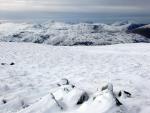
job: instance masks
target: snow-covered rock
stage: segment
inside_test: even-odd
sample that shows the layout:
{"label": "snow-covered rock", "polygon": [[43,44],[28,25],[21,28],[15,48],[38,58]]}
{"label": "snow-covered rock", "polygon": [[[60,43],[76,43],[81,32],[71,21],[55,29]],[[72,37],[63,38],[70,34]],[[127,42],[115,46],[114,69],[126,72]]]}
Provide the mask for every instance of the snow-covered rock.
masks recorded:
{"label": "snow-covered rock", "polygon": [[[48,94],[49,95],[45,96],[39,100],[39,101],[32,105],[24,109],[17,113],[46,113],[67,112],[73,110],[78,113],[100,113],[98,112],[107,113],[112,113],[112,111],[115,113],[120,112],[122,113],[127,111],[123,110],[120,106],[122,105],[114,94],[112,84],[108,84],[108,86],[105,90],[98,92],[91,96],[91,98],[89,96],[85,91],[75,87],[70,90],[65,86],[70,86],[68,85],[64,85],[64,87],[62,87],[56,88],[56,92]],[[62,92],[59,92],[59,88],[62,89]],[[117,103],[119,102],[120,104]],[[88,99],[90,98],[90,100]],[[59,98],[60,97],[62,98]],[[39,109],[40,108],[42,109]]]}
{"label": "snow-covered rock", "polygon": [[126,112],[125,110],[123,111],[120,107],[116,106],[116,99],[111,91],[107,89],[108,90],[105,90],[97,94],[95,98],[90,100],[91,101],[86,102],[82,105],[81,106],[79,109],[80,112],[83,113],[101,113],[99,112],[104,113],[115,113],[119,112],[122,113]]}
{"label": "snow-covered rock", "polygon": [[63,87],[61,86],[62,87],[57,87],[54,92],[52,92],[45,96],[40,99],[39,101],[24,109],[23,109],[19,112],[17,113],[51,113],[62,112],[74,109],[79,105],[82,104],[89,99],[89,98],[88,94],[84,91],[80,89],[73,87],[70,86],[72,85],[63,85]]}

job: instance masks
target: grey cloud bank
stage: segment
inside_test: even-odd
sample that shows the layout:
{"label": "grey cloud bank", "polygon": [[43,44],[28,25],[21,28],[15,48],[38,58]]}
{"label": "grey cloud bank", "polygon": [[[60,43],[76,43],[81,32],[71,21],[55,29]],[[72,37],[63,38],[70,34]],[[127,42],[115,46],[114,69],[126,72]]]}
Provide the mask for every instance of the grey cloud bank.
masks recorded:
{"label": "grey cloud bank", "polygon": [[138,12],[140,11],[145,12],[143,11],[148,12],[150,3],[150,0],[75,0],[77,1],[73,0],[0,0],[0,10],[9,11],[16,11],[20,10],[24,11],[28,10],[33,11],[41,11],[58,12],[72,12],[70,11],[77,12],[102,12],[113,11],[111,12],[119,11]]}
{"label": "grey cloud bank", "polygon": [[22,18],[26,16],[29,18],[33,16],[33,17],[38,18],[40,17],[41,18],[53,19],[54,17],[59,18],[73,18],[74,14],[73,16],[74,13],[76,17],[83,17],[80,15],[86,15],[86,18],[90,18],[94,15],[98,14],[99,16],[95,16],[92,18],[100,18],[100,15],[103,16],[112,16],[112,17],[116,15],[119,17],[131,17],[131,15],[135,17],[137,17],[137,16],[143,19],[143,21],[148,20],[150,16],[150,0],[0,0],[0,19],[19,18],[17,19]]}

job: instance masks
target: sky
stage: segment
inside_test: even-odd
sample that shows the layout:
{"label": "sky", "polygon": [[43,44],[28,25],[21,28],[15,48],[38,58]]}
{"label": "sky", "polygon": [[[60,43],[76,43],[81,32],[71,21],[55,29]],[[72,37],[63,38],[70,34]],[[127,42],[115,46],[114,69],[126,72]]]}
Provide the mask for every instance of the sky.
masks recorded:
{"label": "sky", "polygon": [[0,19],[3,18],[18,18],[18,19],[22,17],[23,18],[27,16],[30,17],[38,17],[43,18],[47,17],[48,18],[53,17],[57,17],[58,19],[59,15],[60,15],[67,18],[69,16],[70,19],[73,15],[74,14],[81,16],[82,14],[88,16],[86,17],[87,19],[89,15],[89,18],[95,14],[104,15],[111,15],[112,17],[116,15],[122,15],[120,16],[126,15],[130,16],[131,15],[139,16],[140,17],[149,19],[150,15],[150,0],[0,0]]}

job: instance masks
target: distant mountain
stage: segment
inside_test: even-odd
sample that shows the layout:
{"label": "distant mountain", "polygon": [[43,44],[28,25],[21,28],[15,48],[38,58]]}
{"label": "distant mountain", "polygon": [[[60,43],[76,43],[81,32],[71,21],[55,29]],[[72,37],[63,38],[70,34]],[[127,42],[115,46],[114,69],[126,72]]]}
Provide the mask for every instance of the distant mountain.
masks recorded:
{"label": "distant mountain", "polygon": [[134,29],[147,25],[145,24],[130,24],[128,27],[128,31],[134,30]]}
{"label": "distant mountain", "polygon": [[148,38],[150,38],[150,24],[148,25],[147,25],[140,27],[137,28],[130,31],[133,33],[139,34]]}
{"label": "distant mountain", "polygon": [[77,45],[107,45],[123,43],[135,43],[146,42],[150,42],[150,40],[143,36],[139,35],[137,34],[139,33],[131,32],[132,30],[140,27],[144,25],[142,24],[134,24],[130,22],[117,22],[113,24],[92,23],[84,23],[72,24],[60,22],[56,22],[52,21],[53,22],[42,23],[44,24],[28,23],[19,23],[5,22],[1,22],[0,27],[0,41],[3,42],[23,42],[42,43],[52,45],[70,46]]}

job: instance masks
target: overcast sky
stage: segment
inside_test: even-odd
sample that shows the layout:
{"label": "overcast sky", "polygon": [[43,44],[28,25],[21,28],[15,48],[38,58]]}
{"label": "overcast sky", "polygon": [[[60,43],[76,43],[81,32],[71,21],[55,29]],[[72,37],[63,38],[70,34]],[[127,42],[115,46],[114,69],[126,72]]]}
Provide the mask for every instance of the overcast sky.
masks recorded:
{"label": "overcast sky", "polygon": [[3,11],[38,11],[57,12],[136,12],[143,12],[148,13],[150,10],[150,0],[0,0],[0,10]]}
{"label": "overcast sky", "polygon": [[[127,17],[135,16],[129,19],[137,20],[137,14],[139,17],[138,21],[145,22],[150,22],[150,0],[0,0],[0,20],[15,19],[32,19],[44,19],[46,20],[51,19],[58,20],[62,19],[62,20],[66,19],[73,20],[71,19],[78,20],[83,20],[100,21],[100,18],[103,18],[103,20],[109,19],[108,21],[112,20],[112,18],[116,18],[117,21],[119,16],[120,20],[121,20],[124,15],[129,16]],[[104,15],[107,15],[112,17],[107,18],[105,17],[104,19]],[[118,17],[116,17],[117,14]]]}

